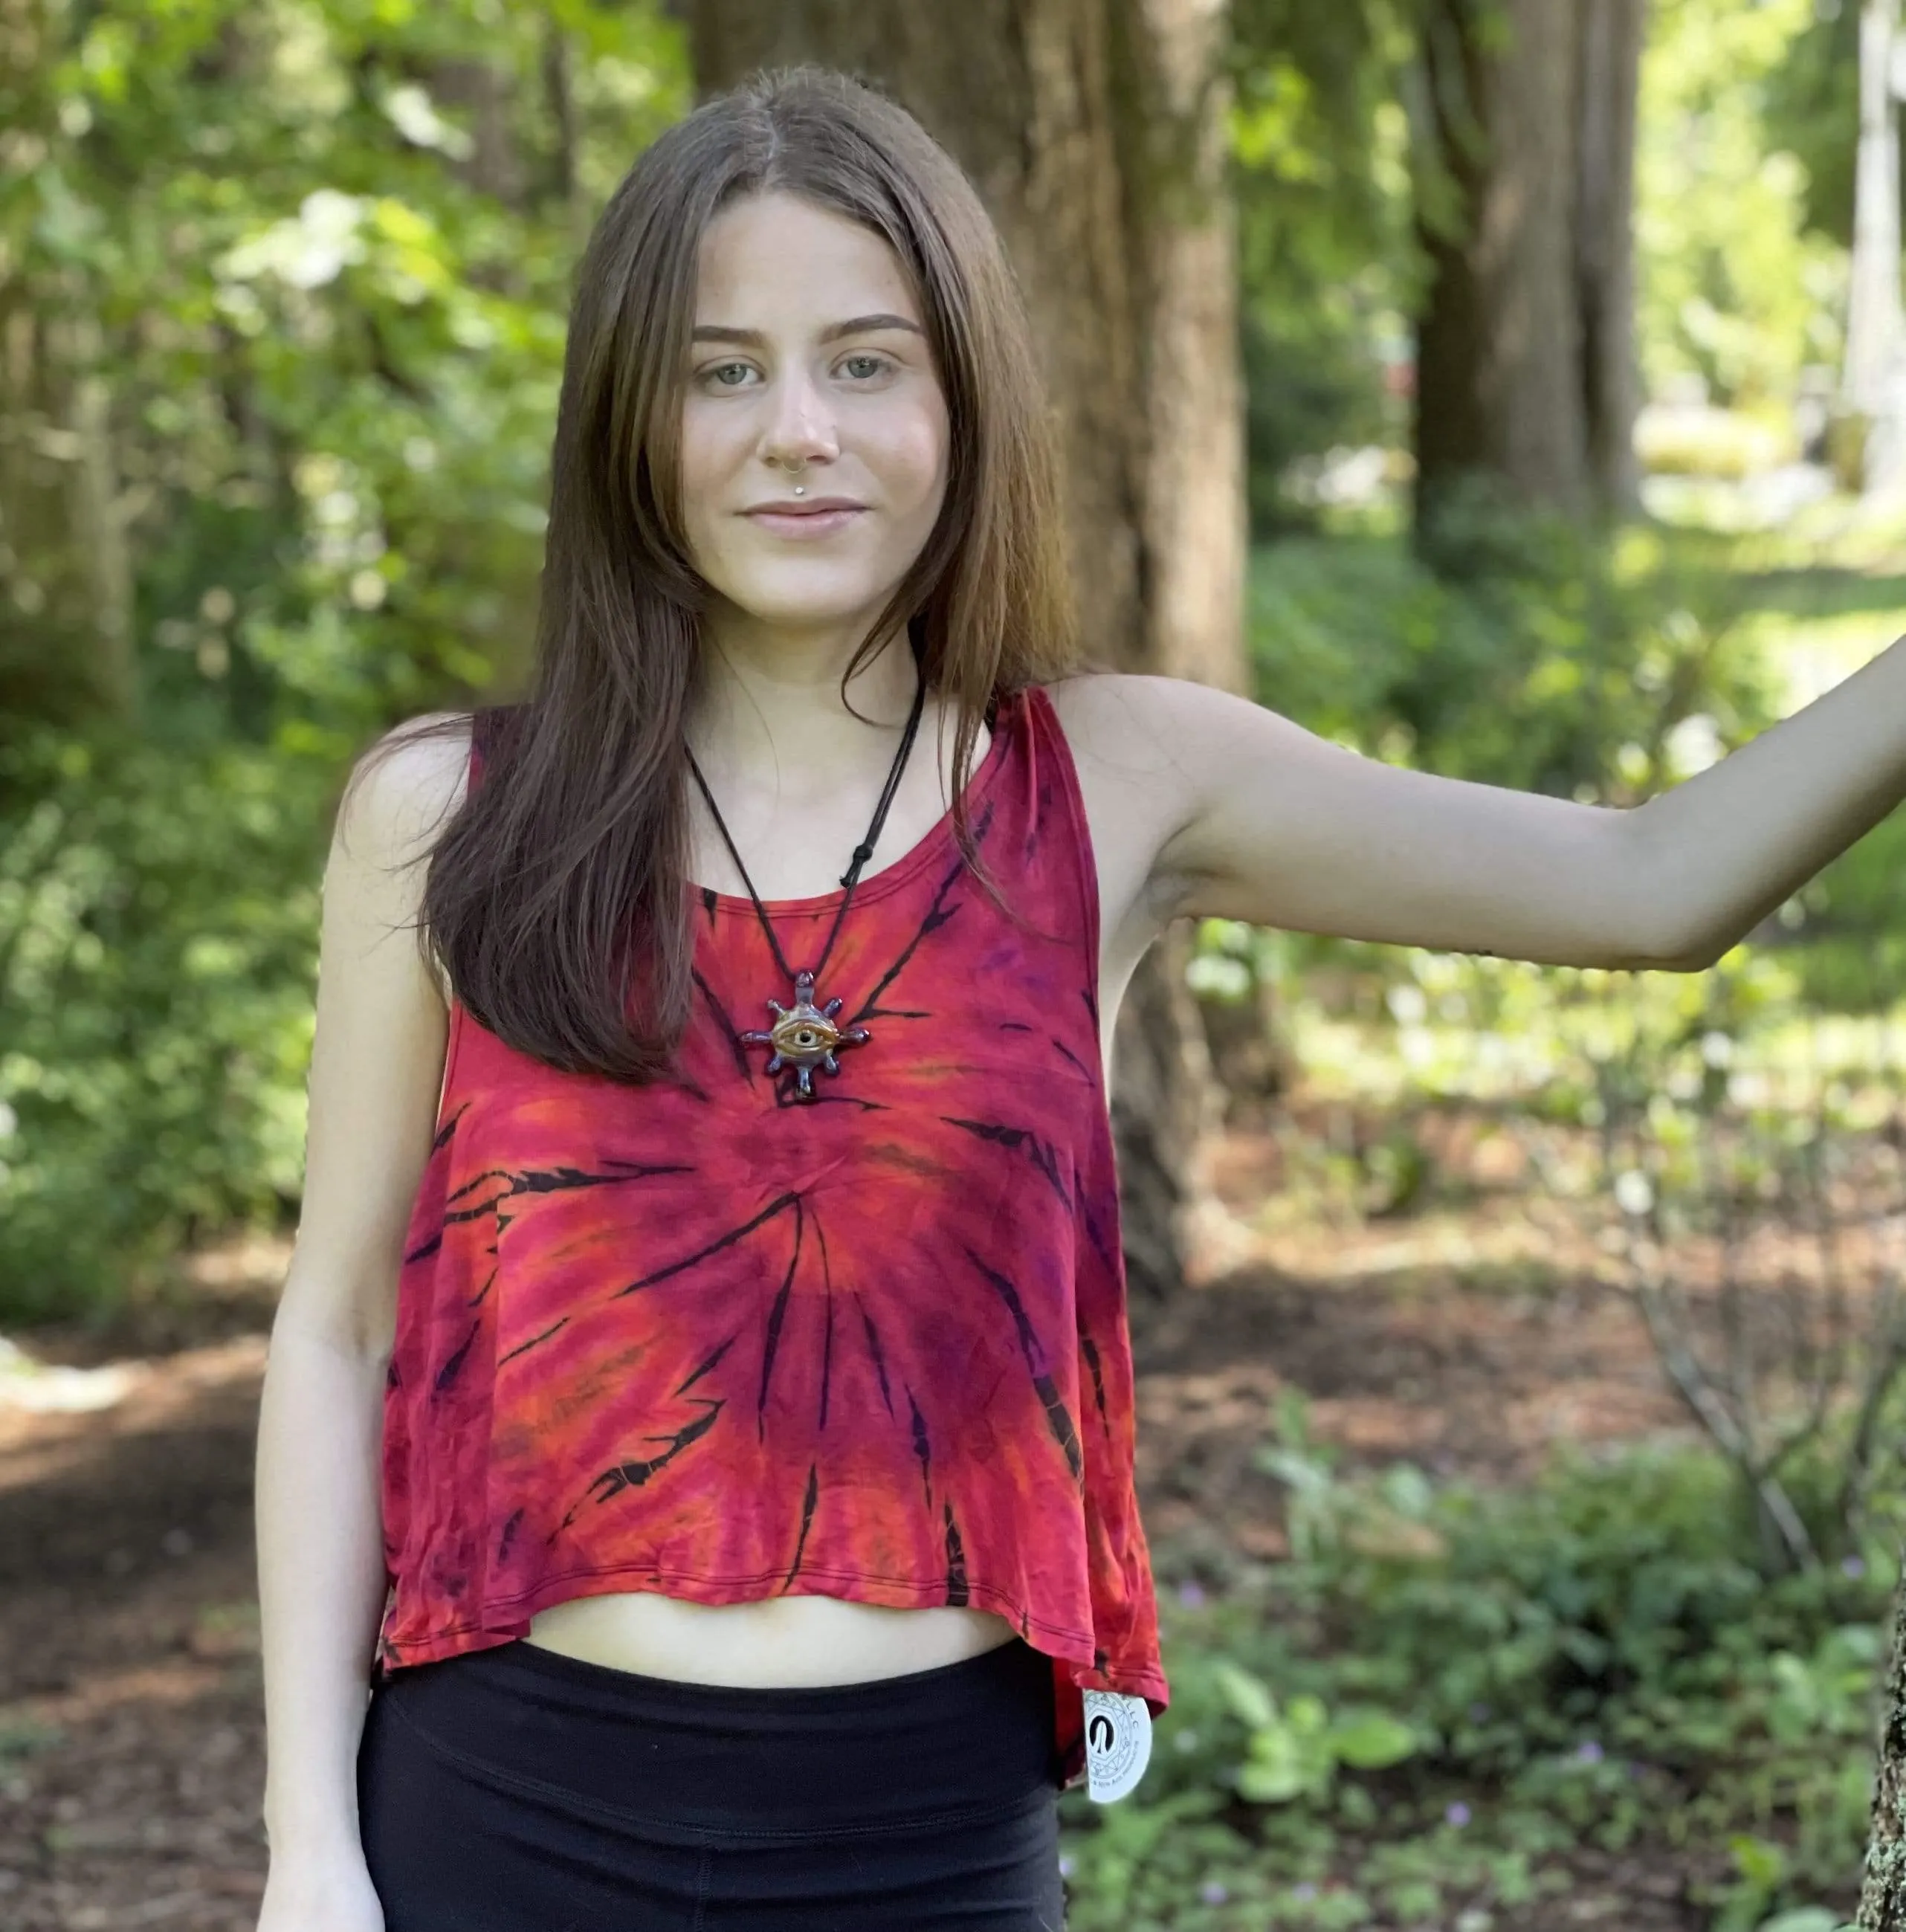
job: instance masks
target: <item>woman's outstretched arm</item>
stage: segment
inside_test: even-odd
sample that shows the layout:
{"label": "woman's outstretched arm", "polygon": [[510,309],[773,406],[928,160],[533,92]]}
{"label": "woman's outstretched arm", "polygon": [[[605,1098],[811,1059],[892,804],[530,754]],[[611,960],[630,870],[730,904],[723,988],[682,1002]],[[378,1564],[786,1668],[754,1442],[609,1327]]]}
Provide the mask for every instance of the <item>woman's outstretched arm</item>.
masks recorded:
{"label": "woman's outstretched arm", "polygon": [[460,789],[465,754],[452,740],[405,747],[374,770],[341,814],[326,872],[304,1197],[296,1247],[272,1333],[257,1442],[257,1522],[268,1749],[265,1814],[272,1858],[260,1932],[379,1932],[383,1920],[361,1850],[356,1802],[356,1763],[386,1582],[379,1490],[382,1408],[404,1235],[432,1136],[447,1034],[444,1001],[410,930],[425,869],[413,859]]}
{"label": "woman's outstretched arm", "polygon": [[1064,704],[1070,734],[1097,772],[1097,794],[1115,838],[1150,855],[1151,897],[1161,919],[1184,914],[1226,916],[1298,931],[1574,965],[1701,970],[1712,963],[1906,796],[1906,640],[1826,694],[1701,774],[1634,808],[1599,807],[1394,768],[1335,746],[1249,700],[1176,680],[1115,676],[1082,679]]}

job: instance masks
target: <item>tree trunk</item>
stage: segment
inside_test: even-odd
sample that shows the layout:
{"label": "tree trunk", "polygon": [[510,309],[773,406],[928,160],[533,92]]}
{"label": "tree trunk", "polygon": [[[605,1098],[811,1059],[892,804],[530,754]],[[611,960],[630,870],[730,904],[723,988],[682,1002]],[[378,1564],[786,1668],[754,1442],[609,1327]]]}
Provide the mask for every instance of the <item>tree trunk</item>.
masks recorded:
{"label": "tree trunk", "polygon": [[[101,711],[130,718],[139,708],[132,587],[104,335],[93,288],[82,267],[26,264],[0,249],[0,693],[8,708],[47,718],[70,718]],[[28,169],[40,165],[62,138],[50,110],[50,71],[70,54],[64,11],[41,0],[0,0],[0,100],[11,110],[10,128]]]}
{"label": "tree trunk", "polygon": [[[759,66],[813,60],[863,75],[901,100],[962,164],[998,225],[1025,292],[1058,422],[1066,474],[1068,528],[1084,634],[1097,660],[1244,688],[1241,603],[1245,538],[1242,409],[1236,338],[1235,238],[1225,183],[1224,0],[980,0],[955,10],[890,0],[697,0],[685,8],[700,86],[718,92]],[[1184,937],[1175,934],[1139,966],[1115,1036],[1118,1091],[1113,1109],[1124,1192],[1128,1268],[1135,1287],[1163,1294],[1181,1276],[1184,1212],[1202,1190],[1201,1129],[1210,1115],[1198,1015],[1183,980]]]}
{"label": "tree trunk", "polygon": [[429,65],[429,92],[437,104],[461,112],[467,118],[470,145],[467,153],[450,162],[451,171],[473,188],[515,209],[524,206],[528,197],[529,176],[514,121],[513,75],[503,64],[481,58],[458,56],[437,59]]}
{"label": "tree trunk", "polygon": [[1580,0],[1579,139],[1576,166],[1576,280],[1582,330],[1582,368],[1589,484],[1593,500],[1603,511],[1626,514],[1639,503],[1633,429],[1640,398],[1636,344],[1634,216],[1639,86],[1647,0]]}
{"label": "tree trunk", "polygon": [[1855,1922],[1857,1932],[1906,1932],[1906,1583],[1895,1594],[1892,1648],[1880,1695],[1884,1722],[1879,1742],[1877,1779],[1874,1796],[1871,1835],[1865,1860],[1862,1893]]}
{"label": "tree trunk", "polygon": [[1419,330],[1415,434],[1419,530],[1463,486],[1479,479],[1508,500],[1578,515],[1622,511],[1633,499],[1632,432],[1635,403],[1632,216],[1636,110],[1646,0],[1427,0],[1421,17],[1418,92],[1418,230],[1430,270]]}
{"label": "tree trunk", "polygon": [[1903,314],[1900,280],[1901,236],[1898,112],[1893,76],[1899,48],[1899,0],[1866,0],[1860,23],[1861,119],[1847,333],[1843,383],[1844,410],[1854,428],[1859,483],[1868,490],[1888,487],[1906,476],[1906,317]]}

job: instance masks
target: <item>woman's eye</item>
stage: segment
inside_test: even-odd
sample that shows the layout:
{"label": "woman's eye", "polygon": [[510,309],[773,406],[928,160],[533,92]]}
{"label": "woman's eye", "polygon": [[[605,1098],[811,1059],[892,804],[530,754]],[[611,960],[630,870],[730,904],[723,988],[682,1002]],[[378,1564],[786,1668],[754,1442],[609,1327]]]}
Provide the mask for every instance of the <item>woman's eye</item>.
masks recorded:
{"label": "woman's eye", "polygon": [[865,353],[855,355],[846,358],[843,366],[857,364],[866,365],[866,373],[872,376],[884,373],[890,366],[884,357]]}
{"label": "woman's eye", "polygon": [[713,382],[716,386],[733,388],[742,386],[739,382],[724,381],[719,379],[739,371],[744,376],[751,372],[749,365],[738,362],[727,364],[712,366],[702,372],[704,380]]}

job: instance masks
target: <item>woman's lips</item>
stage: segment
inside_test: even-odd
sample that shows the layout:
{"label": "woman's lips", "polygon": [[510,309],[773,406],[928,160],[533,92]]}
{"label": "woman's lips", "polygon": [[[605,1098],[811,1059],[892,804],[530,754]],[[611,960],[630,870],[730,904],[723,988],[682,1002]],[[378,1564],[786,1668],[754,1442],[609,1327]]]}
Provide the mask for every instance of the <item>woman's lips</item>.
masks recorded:
{"label": "woman's lips", "polygon": [[804,512],[754,511],[745,513],[761,527],[785,537],[813,538],[831,535],[843,530],[863,511],[857,507]]}

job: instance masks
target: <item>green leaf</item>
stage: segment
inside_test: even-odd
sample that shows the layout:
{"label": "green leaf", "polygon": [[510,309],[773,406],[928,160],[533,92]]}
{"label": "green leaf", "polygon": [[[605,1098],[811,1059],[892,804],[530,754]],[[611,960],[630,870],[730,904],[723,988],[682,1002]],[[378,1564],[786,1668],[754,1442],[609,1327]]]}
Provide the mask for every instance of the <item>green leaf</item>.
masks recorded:
{"label": "green leaf", "polygon": [[1233,1712],[1253,1731],[1277,1723],[1277,1707],[1272,1694],[1259,1678],[1226,1659],[1218,1663],[1216,1673],[1220,1686]]}
{"label": "green leaf", "polygon": [[1787,1858],[1784,1849],[1777,1844],[1744,1834],[1736,1834],[1729,1839],[1729,1848],[1742,1878],[1750,1884],[1766,1890],[1778,1884],[1786,1869]]}
{"label": "green leaf", "polygon": [[1400,1762],[1414,1754],[1418,1745],[1413,1728],[1383,1712],[1373,1708],[1341,1714],[1330,1726],[1327,1742],[1338,1760],[1358,1769],[1381,1768]]}
{"label": "green leaf", "polygon": [[1315,1768],[1296,1739],[1281,1730],[1261,1731],[1253,1738],[1251,1756],[1239,1769],[1236,1781],[1240,1794],[1250,1802],[1271,1804],[1287,1802],[1311,1790],[1315,1781]]}
{"label": "green leaf", "polygon": [[1286,1720],[1292,1733],[1300,1738],[1310,1739],[1320,1738],[1329,1727],[1328,1708],[1321,1699],[1311,1694],[1301,1694],[1291,1699]]}

